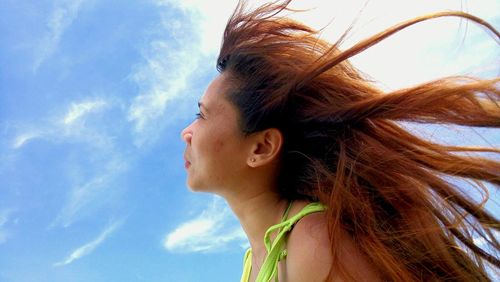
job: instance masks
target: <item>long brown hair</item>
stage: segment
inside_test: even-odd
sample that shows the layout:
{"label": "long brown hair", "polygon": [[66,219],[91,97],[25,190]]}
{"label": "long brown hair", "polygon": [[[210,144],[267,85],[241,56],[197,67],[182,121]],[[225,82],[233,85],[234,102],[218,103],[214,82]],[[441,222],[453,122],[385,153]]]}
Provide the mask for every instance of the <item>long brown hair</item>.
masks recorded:
{"label": "long brown hair", "polygon": [[[229,73],[233,86],[226,97],[239,109],[241,130],[247,135],[267,128],[278,128],[284,137],[278,188],[283,198],[319,201],[326,205],[333,260],[330,276],[334,273],[350,281],[353,277],[339,259],[339,247],[335,239],[341,230],[347,231],[360,249],[385,280],[396,281],[490,281],[485,268],[486,262],[496,269],[500,266],[498,255],[499,245],[495,235],[499,228],[499,221],[484,209],[484,204],[488,198],[485,184],[489,183],[496,189],[500,184],[500,162],[493,158],[500,152],[499,148],[442,145],[416,136],[402,126],[401,122],[448,124],[478,127],[500,127],[500,92],[497,86],[500,79],[481,79],[463,76],[444,78],[386,94],[361,75],[347,60],[389,36],[415,23],[440,17],[451,16],[465,18],[482,26],[499,41],[500,35],[491,25],[477,17],[461,12],[443,12],[411,19],[368,38],[342,52],[338,47],[344,36],[334,44],[318,39],[316,31],[302,24],[278,15],[290,4],[288,0],[273,2],[246,12],[245,1],[240,2],[227,24],[217,64],[218,71]],[[480,202],[470,197],[472,190],[482,192],[483,198]],[[459,185],[448,176],[468,181],[469,186]],[[487,244],[477,244],[478,237]]]}

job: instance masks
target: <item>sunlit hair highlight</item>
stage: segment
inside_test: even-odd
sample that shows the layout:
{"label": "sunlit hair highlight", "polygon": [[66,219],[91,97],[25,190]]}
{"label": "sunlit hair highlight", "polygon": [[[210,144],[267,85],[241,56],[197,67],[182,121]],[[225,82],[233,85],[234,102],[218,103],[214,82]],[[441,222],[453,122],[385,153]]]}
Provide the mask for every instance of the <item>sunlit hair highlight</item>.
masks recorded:
{"label": "sunlit hair highlight", "polygon": [[[419,22],[442,17],[460,17],[481,25],[499,42],[500,35],[491,25],[479,18],[463,12],[444,12],[423,16],[403,22],[364,40],[344,51],[339,51],[340,40],[334,44],[318,39],[317,32],[309,27],[280,15],[290,1],[274,1],[248,12],[244,0],[240,2],[227,24],[217,64],[218,70],[231,78],[232,86],[226,97],[239,109],[241,131],[248,135],[268,128],[278,128],[284,137],[278,188],[283,198],[319,201],[328,206],[327,213],[333,260],[330,276],[334,273],[350,281],[353,277],[339,258],[339,247],[335,239],[342,230],[347,231],[365,256],[386,281],[490,281],[484,266],[485,261],[497,270],[500,265],[498,254],[500,247],[496,237],[500,222],[483,207],[489,196],[487,184],[494,190],[500,186],[499,148],[444,145],[418,137],[403,126],[404,122],[500,128],[500,102],[499,79],[482,79],[464,76],[447,77],[400,90],[385,93],[364,77],[347,60],[391,35]],[[478,192],[484,197],[479,203],[469,195]]]}

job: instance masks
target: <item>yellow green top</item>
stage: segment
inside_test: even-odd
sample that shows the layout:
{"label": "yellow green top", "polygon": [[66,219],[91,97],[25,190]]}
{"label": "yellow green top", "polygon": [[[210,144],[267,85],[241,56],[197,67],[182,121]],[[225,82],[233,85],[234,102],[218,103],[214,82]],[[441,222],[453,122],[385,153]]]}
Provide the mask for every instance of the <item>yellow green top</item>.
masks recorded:
{"label": "yellow green top", "polygon": [[[275,281],[278,281],[278,262],[286,257],[287,254],[286,249],[286,240],[288,233],[292,230],[294,225],[303,217],[311,213],[324,211],[326,207],[316,201],[315,203],[311,203],[306,206],[298,213],[289,219],[287,219],[289,210],[292,203],[289,204],[281,223],[271,226],[266,232],[264,238],[264,243],[267,251],[267,255],[264,261],[256,279],[256,282],[270,282],[274,276]],[[241,282],[248,282],[250,278],[252,256],[251,247],[246,252],[244,258],[244,264]],[[276,230],[280,231],[272,243],[270,239],[270,236]]]}

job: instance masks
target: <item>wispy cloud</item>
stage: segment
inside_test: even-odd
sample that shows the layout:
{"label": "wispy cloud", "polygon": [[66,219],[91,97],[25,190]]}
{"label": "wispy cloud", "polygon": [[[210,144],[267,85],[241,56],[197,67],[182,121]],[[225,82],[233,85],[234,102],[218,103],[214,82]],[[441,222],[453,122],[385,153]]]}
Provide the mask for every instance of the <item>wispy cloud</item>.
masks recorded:
{"label": "wispy cloud", "polygon": [[61,0],[56,2],[55,6],[47,22],[47,32],[45,36],[42,40],[39,46],[32,69],[35,74],[41,65],[56,51],[64,33],[76,18],[83,0]]}
{"label": "wispy cloud", "polygon": [[28,142],[30,140],[41,136],[41,134],[37,131],[26,131],[28,132],[24,132],[15,137],[12,143],[12,148],[14,149],[18,149]]}
{"label": "wispy cloud", "polygon": [[13,213],[13,210],[11,209],[2,209],[4,210],[0,210],[0,245],[4,244],[7,240],[9,238],[10,234],[6,227],[7,223],[8,223],[12,213]]}
{"label": "wispy cloud", "polygon": [[187,253],[194,252],[209,252],[221,250],[230,244],[236,244],[246,248],[248,245],[244,232],[234,219],[230,210],[220,198],[215,196],[210,206],[201,212],[199,216],[181,224],[174,230],[166,235],[163,244],[166,249],[171,252]]}
{"label": "wispy cloud", "polygon": [[77,120],[82,117],[86,114],[90,112],[98,109],[106,105],[106,104],[103,100],[99,99],[98,100],[92,101],[87,101],[79,103],[74,103],[72,104],[70,109],[66,116],[64,117],[63,122],[66,125],[73,123]]}
{"label": "wispy cloud", "polygon": [[195,18],[187,16],[186,20],[179,20],[172,16],[171,7],[161,12],[161,22],[152,34],[160,34],[154,38],[143,48],[143,61],[136,66],[130,77],[139,86],[139,92],[132,102],[128,110],[128,120],[133,124],[134,142],[135,146],[141,146],[147,142],[155,139],[159,131],[172,117],[179,114],[179,108],[176,109],[175,115],[166,116],[166,109],[174,100],[182,96],[186,96],[187,91],[192,85],[190,78],[198,71],[202,55],[199,49],[200,35],[196,28]]}
{"label": "wispy cloud", "polygon": [[53,266],[56,267],[64,266],[70,264],[79,259],[90,254],[100,245],[118,228],[119,228],[122,222],[115,222],[103,230],[96,239],[81,246],[72,251],[70,255],[65,259],[59,262],[54,263]]}
{"label": "wispy cloud", "polygon": [[[156,0],[157,4],[161,6],[174,6],[179,8],[191,17],[191,23],[197,26],[195,30],[199,39],[198,49],[202,54],[211,55],[217,53],[220,46],[223,32],[226,23],[234,8],[236,7],[237,1],[231,0],[223,0],[219,1],[216,10],[213,6],[213,2],[202,0]],[[262,4],[269,1],[263,0],[253,0],[251,4],[254,5]]]}
{"label": "wispy cloud", "polygon": [[150,44],[146,63],[140,66],[132,76],[141,89],[141,93],[133,100],[128,112],[128,120],[134,124],[134,130],[137,138],[136,145],[141,145],[151,134],[151,130],[156,131],[157,127],[157,121],[164,116],[167,103],[179,97],[188,84],[188,80],[195,70],[198,63],[199,57],[195,54],[191,54],[189,50],[183,50],[179,47],[172,49],[171,44],[163,41],[155,41]]}
{"label": "wispy cloud", "polygon": [[[66,167],[67,169],[65,177],[69,179],[67,199],[62,203],[60,211],[48,228],[61,227],[70,227],[75,221],[93,214],[97,211],[115,201],[120,194],[123,188],[114,184],[115,179],[128,168],[130,159],[125,157],[115,149],[115,137],[110,134],[110,127],[117,124],[106,124],[102,122],[102,118],[96,118],[96,114],[100,114],[105,110],[112,106],[110,102],[98,97],[92,97],[71,103],[57,115],[37,124],[27,125],[11,142],[11,149],[20,149],[33,139],[41,139],[56,143],[77,142],[79,151],[89,148],[91,153],[84,157],[90,161],[88,168],[83,168],[78,164],[69,163]],[[85,178],[80,177],[83,169]],[[76,171],[73,177],[72,171]]]}
{"label": "wispy cloud", "polygon": [[28,128],[23,129],[20,133],[15,136],[11,144],[11,149],[20,149],[31,140],[39,138],[59,142],[69,139],[77,139],[81,141],[88,141],[89,144],[98,145],[106,145],[109,138],[102,134],[98,133],[90,127],[86,126],[86,119],[91,116],[91,113],[96,113],[103,110],[109,103],[101,98],[87,98],[85,100],[71,103],[63,115],[57,117],[48,122],[37,124]]}
{"label": "wispy cloud", "polygon": [[84,184],[73,187],[69,193],[67,199],[58,215],[48,228],[52,228],[59,226],[66,228],[70,226],[76,221],[96,211],[109,203],[114,201],[120,188],[113,185],[113,181],[117,175],[124,171],[128,164],[115,156],[102,168],[102,172]]}

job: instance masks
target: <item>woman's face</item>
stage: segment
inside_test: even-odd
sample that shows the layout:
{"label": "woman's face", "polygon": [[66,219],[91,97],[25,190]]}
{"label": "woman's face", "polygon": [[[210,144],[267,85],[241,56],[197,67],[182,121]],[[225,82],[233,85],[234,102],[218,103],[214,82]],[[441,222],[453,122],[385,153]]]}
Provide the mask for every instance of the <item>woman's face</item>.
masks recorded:
{"label": "woman's face", "polygon": [[184,155],[187,174],[187,184],[193,191],[223,192],[219,190],[236,183],[246,165],[246,151],[247,145],[243,134],[238,127],[238,113],[236,108],[224,97],[228,88],[227,74],[222,74],[211,82],[199,103],[200,110],[198,118],[182,131],[181,136],[187,145]]}

